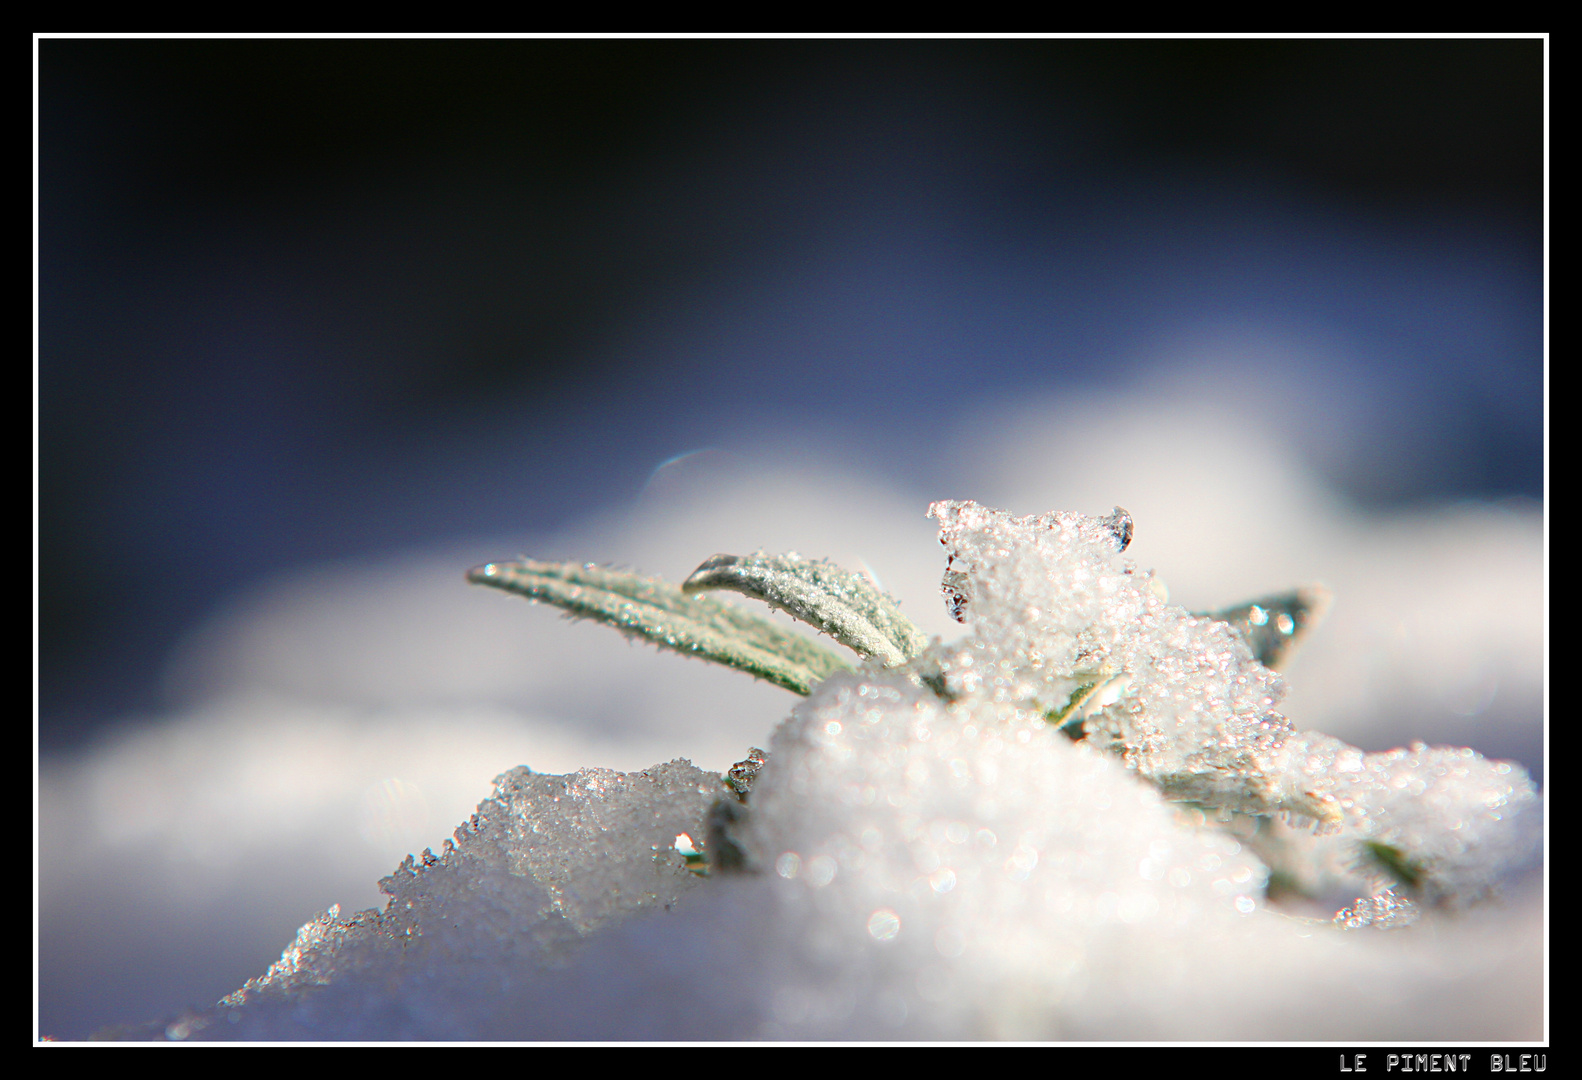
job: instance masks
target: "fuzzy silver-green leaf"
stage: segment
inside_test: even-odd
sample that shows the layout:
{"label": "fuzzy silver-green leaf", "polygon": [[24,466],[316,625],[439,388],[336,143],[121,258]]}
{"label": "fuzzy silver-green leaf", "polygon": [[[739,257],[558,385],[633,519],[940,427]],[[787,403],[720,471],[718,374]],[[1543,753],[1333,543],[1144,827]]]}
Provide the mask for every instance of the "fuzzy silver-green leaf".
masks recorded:
{"label": "fuzzy silver-green leaf", "polygon": [[1330,591],[1322,585],[1310,585],[1282,593],[1269,595],[1229,608],[1203,614],[1207,617],[1228,623],[1240,632],[1259,662],[1272,669],[1281,669],[1294,648],[1327,611],[1331,597]]}
{"label": "fuzzy silver-green leaf", "polygon": [[487,564],[469,571],[467,580],[556,605],[571,617],[595,620],[670,650],[736,668],[804,696],[828,676],[851,668],[836,652],[761,617],[710,597],[686,595],[679,586],[659,579],[590,564],[522,561]]}
{"label": "fuzzy silver-green leaf", "polygon": [[744,557],[722,554],[705,561],[681,586],[687,594],[716,589],[731,590],[763,601],[828,634],[864,658],[876,657],[886,666],[901,665],[921,654],[929,639],[899,610],[898,603],[866,577],[822,560],[810,560],[793,553],[772,556],[760,552]]}

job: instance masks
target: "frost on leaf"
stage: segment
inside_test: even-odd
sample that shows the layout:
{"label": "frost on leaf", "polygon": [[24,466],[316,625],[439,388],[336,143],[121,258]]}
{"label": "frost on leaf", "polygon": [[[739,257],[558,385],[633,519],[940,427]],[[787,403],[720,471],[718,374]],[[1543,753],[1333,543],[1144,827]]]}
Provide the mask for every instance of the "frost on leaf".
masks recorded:
{"label": "frost on leaf", "polygon": [[1311,585],[1283,593],[1262,597],[1235,607],[1208,613],[1206,617],[1227,623],[1240,632],[1259,662],[1272,669],[1280,669],[1293,648],[1324,615],[1331,600],[1329,590],[1321,586]]}
{"label": "frost on leaf", "polygon": [[591,564],[524,561],[485,564],[470,571],[467,580],[558,606],[571,618],[595,620],[668,650],[742,670],[804,696],[823,679],[851,667],[834,651],[774,624],[771,620],[706,596],[695,596],[670,582]]}
{"label": "frost on leaf", "polygon": [[895,666],[915,658],[927,644],[927,637],[900,611],[897,602],[865,577],[823,560],[806,559],[793,552],[779,556],[757,552],[745,557],[722,554],[708,559],[683,583],[682,590],[688,595],[707,590],[726,589],[763,601],[828,634],[866,659],[874,657],[886,666]]}
{"label": "frost on leaf", "polygon": [[[1476,898],[1506,869],[1527,859],[1538,843],[1536,790],[1522,768],[1485,759],[1470,749],[1412,747],[1370,754],[1318,732],[1298,732],[1276,708],[1284,693],[1282,678],[1256,657],[1243,630],[1220,617],[1193,614],[1164,600],[1150,573],[1118,558],[1116,519],[1061,512],[1019,518],[969,502],[937,502],[928,513],[938,519],[948,564],[943,584],[948,606],[969,628],[963,639],[933,648],[923,662],[937,665],[939,684],[948,698],[982,700],[1066,725],[1078,710],[1083,741],[1112,750],[1171,799],[1254,815],[1285,814],[1313,820],[1323,829],[1400,854],[1387,878],[1433,902]],[[1312,591],[1289,611],[1291,636],[1323,601]],[[1224,613],[1232,618],[1257,620],[1256,604]]]}

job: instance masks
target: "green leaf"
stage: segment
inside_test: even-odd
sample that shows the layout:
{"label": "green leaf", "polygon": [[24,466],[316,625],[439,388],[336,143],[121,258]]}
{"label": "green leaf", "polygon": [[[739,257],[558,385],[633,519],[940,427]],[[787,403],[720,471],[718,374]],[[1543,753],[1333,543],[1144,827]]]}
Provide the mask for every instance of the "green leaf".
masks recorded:
{"label": "green leaf", "polygon": [[705,561],[681,586],[687,594],[725,588],[766,602],[830,635],[865,658],[878,657],[885,666],[898,666],[918,656],[927,646],[928,638],[900,611],[896,601],[865,577],[822,560],[807,560],[794,553],[771,556],[760,552],[744,557],[722,554]]}
{"label": "green leaf", "polygon": [[467,580],[559,606],[571,617],[596,620],[675,652],[730,666],[805,696],[826,677],[851,668],[837,653],[765,618],[709,597],[685,595],[680,587],[662,580],[589,564],[524,561],[488,564],[469,571]]}
{"label": "green leaf", "polygon": [[1374,841],[1364,841],[1362,846],[1366,856],[1374,863],[1385,870],[1401,884],[1410,889],[1415,889],[1422,883],[1425,876],[1425,868],[1412,860],[1400,849],[1390,844]]}
{"label": "green leaf", "polygon": [[1199,615],[1229,623],[1241,633],[1259,662],[1272,669],[1279,669],[1289,656],[1294,647],[1325,615],[1331,599],[1331,592],[1321,585],[1311,585],[1283,593],[1270,595],[1233,607]]}
{"label": "green leaf", "polygon": [[1076,688],[1065,705],[1057,709],[1050,710],[1045,717],[1045,722],[1062,730],[1075,740],[1080,740],[1084,735],[1083,726],[1090,713],[1082,709],[1083,704],[1093,697],[1099,688],[1100,680],[1096,677],[1093,681],[1085,682]]}

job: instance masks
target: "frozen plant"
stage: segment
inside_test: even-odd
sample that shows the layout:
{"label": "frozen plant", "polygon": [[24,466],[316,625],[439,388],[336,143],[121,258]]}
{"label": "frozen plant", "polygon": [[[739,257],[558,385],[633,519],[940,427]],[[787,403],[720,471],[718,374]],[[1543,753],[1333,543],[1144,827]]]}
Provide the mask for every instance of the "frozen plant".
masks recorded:
{"label": "frozen plant", "polygon": [[[1120,558],[1132,539],[1133,520],[1121,507],[1102,519],[1064,511],[1020,518],[970,502],[941,501],[930,506],[948,559],[941,587],[949,613],[969,629],[959,641],[931,643],[868,577],[796,555],[713,556],[680,586],[591,565],[527,562],[486,564],[469,579],[555,604],[574,617],[597,619],[666,648],[743,669],[801,694],[851,664],[834,651],[701,593],[727,589],[759,599],[819,629],[857,654],[866,669],[899,673],[963,715],[988,707],[1006,722],[1042,721],[1091,746],[1114,753],[1169,799],[1215,812],[1310,825],[1314,833],[1343,838],[1385,897],[1337,914],[1342,925],[1400,925],[1414,910],[1413,899],[1446,906],[1476,900],[1536,849],[1536,791],[1520,766],[1486,760],[1471,749],[1424,746],[1368,754],[1326,734],[1298,731],[1276,708],[1285,690],[1276,670],[1291,645],[1322,613],[1327,594],[1311,587],[1208,614],[1194,614],[1168,602],[1168,591],[1154,575]],[[1311,870],[1272,841],[1263,846],[1285,887],[1301,891]]]}
{"label": "frozen plant", "polygon": [[[1339,1033],[1307,1020],[1283,1019],[1275,979],[1378,981],[1377,972],[1409,970],[1399,949],[1376,958],[1335,945],[1352,929],[1408,927],[1423,911],[1475,902],[1534,857],[1540,836],[1538,796],[1523,769],[1461,749],[1412,747],[1374,754],[1293,726],[1277,709],[1284,685],[1274,669],[1322,613],[1326,594],[1312,587],[1203,615],[1170,604],[1163,583],[1123,558],[1134,524],[1122,509],[1100,519],[1067,512],[1019,518],[969,502],[938,502],[945,606],[967,629],[957,641],[929,640],[870,578],[794,554],[714,555],[680,585],[591,564],[514,562],[477,567],[469,580],[545,602],[670,650],[738,668],[806,697],[772,737],[722,778],[679,761],[627,775],[597,768],[557,777],[513,768],[438,856],[427,850],[381,882],[386,909],[315,918],[269,971],[209,1010],[127,1034],[187,1038],[1160,1038],[1267,1037],[1270,1023],[1306,1038]],[[1321,930],[1267,916],[1266,896],[1321,896],[1360,878],[1367,890]],[[737,591],[814,626],[852,656],[711,594]]]}

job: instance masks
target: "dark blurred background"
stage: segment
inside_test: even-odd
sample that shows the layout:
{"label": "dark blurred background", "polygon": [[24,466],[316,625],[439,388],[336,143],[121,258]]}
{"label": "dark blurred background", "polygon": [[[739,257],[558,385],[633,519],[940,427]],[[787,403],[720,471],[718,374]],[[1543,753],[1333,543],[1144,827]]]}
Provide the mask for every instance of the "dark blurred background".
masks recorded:
{"label": "dark blurred background", "polygon": [[41,747],[77,746],[108,720],[158,706],[161,663],[179,637],[233,590],[284,568],[485,534],[527,536],[634,497],[660,461],[780,429],[911,485],[925,482],[934,441],[976,402],[1147,379],[1149,359],[1220,335],[1282,335],[1325,344],[1289,358],[1297,385],[1326,388],[1324,416],[1295,395],[1247,432],[1250,453],[1264,440],[1296,441],[1342,494],[1371,511],[1450,500],[1543,496],[1543,43],[1539,41],[640,41],[46,40],[39,42],[39,535]]}

